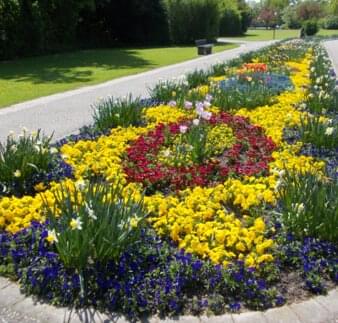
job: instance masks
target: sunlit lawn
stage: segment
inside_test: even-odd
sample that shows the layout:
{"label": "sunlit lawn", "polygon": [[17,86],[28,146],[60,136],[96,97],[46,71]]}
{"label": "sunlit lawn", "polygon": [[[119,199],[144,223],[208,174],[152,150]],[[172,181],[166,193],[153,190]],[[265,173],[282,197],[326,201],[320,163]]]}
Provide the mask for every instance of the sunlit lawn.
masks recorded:
{"label": "sunlit lawn", "polygon": [[[249,29],[247,33],[243,36],[237,37],[225,37],[227,38],[231,38],[240,40],[241,39],[250,41],[271,40],[273,39],[273,30],[259,29]],[[275,39],[284,39],[288,38],[299,37],[300,32],[298,31],[300,30],[276,29],[275,32]],[[338,35],[338,30],[329,30],[321,29],[317,35],[326,36]]]}
{"label": "sunlit lawn", "polygon": [[[135,49],[109,49],[85,50],[53,55],[28,58],[5,62],[0,62],[0,107],[5,107],[20,102],[56,93],[106,81],[120,77],[135,74],[159,67],[177,63],[197,57],[197,50],[195,46],[188,47],[151,48]],[[214,52],[218,52],[234,48],[238,45],[231,44],[214,46]]]}

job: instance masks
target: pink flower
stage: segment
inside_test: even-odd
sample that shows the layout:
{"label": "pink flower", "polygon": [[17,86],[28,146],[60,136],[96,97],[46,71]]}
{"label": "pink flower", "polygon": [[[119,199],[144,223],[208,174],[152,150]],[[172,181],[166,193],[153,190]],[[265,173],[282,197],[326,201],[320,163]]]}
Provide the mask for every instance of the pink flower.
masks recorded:
{"label": "pink flower", "polygon": [[173,101],[169,101],[168,105],[171,107],[176,107],[177,103],[176,105],[176,101],[172,100]]}
{"label": "pink flower", "polygon": [[199,116],[200,115],[204,112],[204,107],[203,103],[199,102],[196,104],[196,112]]}
{"label": "pink flower", "polygon": [[181,125],[180,128],[180,133],[183,134],[187,132],[188,128],[187,126],[183,125]]}
{"label": "pink flower", "polygon": [[206,120],[210,120],[212,116],[212,113],[211,112],[203,111],[201,115],[202,118]]}

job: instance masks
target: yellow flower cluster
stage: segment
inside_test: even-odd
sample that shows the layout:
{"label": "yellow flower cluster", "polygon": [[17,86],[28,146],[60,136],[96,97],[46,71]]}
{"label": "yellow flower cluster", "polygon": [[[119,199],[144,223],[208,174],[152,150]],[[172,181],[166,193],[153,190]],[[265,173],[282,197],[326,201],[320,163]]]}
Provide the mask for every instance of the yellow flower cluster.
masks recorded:
{"label": "yellow flower cluster", "polygon": [[124,178],[122,170],[121,161],[122,155],[129,146],[129,142],[136,139],[140,135],[148,131],[148,128],[134,128],[136,127],[123,128],[119,127],[119,128],[112,129],[110,136],[102,136],[95,141],[83,140],[79,141],[75,144],[71,143],[65,145],[60,149],[66,162],[74,168],[75,172],[75,176],[77,179],[88,176],[90,174],[101,176],[112,182],[123,182]]}
{"label": "yellow flower cluster", "polygon": [[32,221],[37,221],[41,222],[45,220],[43,213],[42,207],[44,203],[51,207],[53,206],[55,201],[54,194],[60,187],[60,185],[65,185],[68,187],[74,185],[73,181],[68,179],[61,183],[51,182],[51,188],[42,193],[35,196],[25,196],[21,198],[15,197],[5,197],[0,200],[0,229],[6,229],[7,232],[15,233],[21,229],[29,226]]}
{"label": "yellow flower cluster", "polygon": [[234,144],[235,140],[232,129],[226,125],[222,124],[221,125],[217,125],[213,127],[208,131],[206,147],[207,151],[213,150],[213,155],[216,155],[222,153],[225,149],[230,147]]}
{"label": "yellow flower cluster", "polygon": [[227,213],[224,207],[225,203],[231,196],[226,188],[222,184],[212,188],[204,188],[198,187],[180,192],[179,196],[173,197],[174,196],[165,197],[160,194],[157,194],[151,197],[146,197],[145,202],[149,210],[153,216],[149,219],[159,235],[169,235],[173,241],[178,243],[179,248],[183,248],[188,252],[195,253],[204,258],[208,257],[215,263],[221,263],[226,266],[230,261],[237,259],[242,260],[249,266],[255,266],[264,261],[271,261],[273,258],[269,251],[273,245],[272,240],[265,238],[265,234],[266,228],[264,220],[260,217],[255,219],[244,215],[242,221],[236,217],[233,213]]}
{"label": "yellow flower cluster", "polygon": [[190,111],[190,113],[186,110],[181,109],[177,107],[173,107],[165,105],[160,105],[162,106],[158,106],[144,109],[144,115],[145,119],[148,123],[152,123],[156,124],[161,123],[167,124],[170,123],[174,123],[183,118],[191,117],[192,115]]}

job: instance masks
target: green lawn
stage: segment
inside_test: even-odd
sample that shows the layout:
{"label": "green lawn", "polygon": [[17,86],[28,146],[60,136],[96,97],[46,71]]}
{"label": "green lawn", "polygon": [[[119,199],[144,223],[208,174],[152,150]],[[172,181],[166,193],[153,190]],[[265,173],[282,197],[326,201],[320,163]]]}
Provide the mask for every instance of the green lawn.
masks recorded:
{"label": "green lawn", "polygon": [[[231,38],[239,40],[241,39],[250,41],[271,40],[273,39],[273,30],[257,29],[249,29],[245,36],[235,37],[225,37],[227,38]],[[286,30],[280,29],[282,30],[276,30],[275,33],[275,39],[283,39],[295,37],[299,37],[299,30]],[[318,34],[319,35],[326,36],[337,35],[338,37],[338,30],[327,30],[321,29]]]}
{"label": "green lawn", "polygon": [[[10,105],[39,97],[77,88],[87,85],[95,84],[116,78],[142,72],[159,67],[176,63],[195,58],[197,57],[197,50],[195,46],[189,47],[150,48],[136,49],[109,49],[85,50],[53,55],[28,58],[5,62],[0,62],[0,107],[5,107]],[[219,52],[237,47],[237,45],[230,44],[221,44],[214,47],[214,52]]]}

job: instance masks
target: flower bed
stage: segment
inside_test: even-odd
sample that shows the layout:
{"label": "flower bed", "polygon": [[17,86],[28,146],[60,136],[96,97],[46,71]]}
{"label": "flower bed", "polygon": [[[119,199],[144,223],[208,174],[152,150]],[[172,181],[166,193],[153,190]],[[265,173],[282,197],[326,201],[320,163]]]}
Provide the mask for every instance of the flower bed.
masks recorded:
{"label": "flower bed", "polygon": [[[220,313],[247,309],[263,309],[280,305],[310,293],[323,293],[338,282],[337,143],[337,98],[335,82],[326,54],[318,44],[300,41],[282,43],[224,64],[215,65],[209,72],[196,71],[183,79],[161,83],[151,90],[151,100],[109,99],[97,104],[93,125],[82,129],[79,135],[66,138],[53,145],[39,134],[24,133],[17,141],[12,135],[6,146],[0,148],[0,168],[6,176],[0,177],[0,273],[19,280],[23,291],[58,305],[93,306],[105,311],[121,312],[133,318],[156,313],[164,315],[190,313],[197,315],[206,312]],[[290,284],[295,286],[296,293],[291,291]],[[11,160],[21,161],[10,165]]]}

